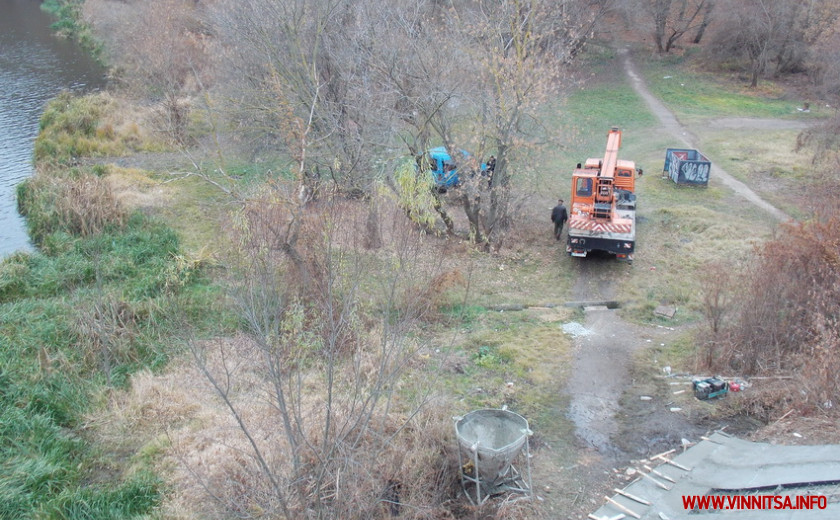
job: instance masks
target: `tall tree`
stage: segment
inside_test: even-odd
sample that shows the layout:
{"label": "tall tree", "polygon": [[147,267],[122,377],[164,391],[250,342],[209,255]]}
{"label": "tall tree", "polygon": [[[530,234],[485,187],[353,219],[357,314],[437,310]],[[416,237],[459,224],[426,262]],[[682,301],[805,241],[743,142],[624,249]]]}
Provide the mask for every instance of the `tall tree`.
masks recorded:
{"label": "tall tree", "polygon": [[550,100],[560,95],[573,82],[566,68],[585,44],[600,16],[604,14],[608,3],[599,1],[587,3],[565,1],[560,3],[541,0],[484,0],[454,8],[448,32],[461,32],[468,43],[469,62],[465,64],[474,79],[471,83],[472,103],[475,115],[475,127],[479,136],[476,149],[480,152],[493,150],[496,158],[488,207],[483,219],[479,219],[480,194],[473,190],[464,194],[464,206],[471,223],[471,229],[477,241],[500,244],[511,223],[511,188],[517,173],[513,165],[524,156],[528,146],[536,141],[534,133],[541,119],[540,109]]}
{"label": "tall tree", "polygon": [[662,54],[670,52],[677,43],[689,32],[697,31],[695,39],[697,43],[709,22],[714,4],[714,0],[640,0],[639,8],[635,10],[650,20],[655,45],[658,53]]}
{"label": "tall tree", "polygon": [[715,59],[732,61],[743,60],[750,75],[750,86],[756,87],[760,78],[769,71],[778,74],[801,71],[808,65],[810,51],[834,26],[838,15],[830,0],[808,0],[803,2],[795,0],[719,0],[721,10],[728,14],[719,20],[710,47],[710,53]]}
{"label": "tall tree", "polygon": [[[108,48],[117,55],[116,60],[124,65],[124,78],[129,89],[159,103],[161,108],[161,129],[176,142],[183,143],[187,137],[187,130],[189,122],[190,98],[198,92],[200,83],[208,81],[210,75],[207,51],[208,35],[205,28],[198,22],[200,15],[194,2],[187,0],[160,0],[159,2],[137,3],[127,15],[108,33],[110,37],[119,37],[119,41]],[[100,6],[101,11],[112,6]],[[120,12],[124,7],[116,6]]]}

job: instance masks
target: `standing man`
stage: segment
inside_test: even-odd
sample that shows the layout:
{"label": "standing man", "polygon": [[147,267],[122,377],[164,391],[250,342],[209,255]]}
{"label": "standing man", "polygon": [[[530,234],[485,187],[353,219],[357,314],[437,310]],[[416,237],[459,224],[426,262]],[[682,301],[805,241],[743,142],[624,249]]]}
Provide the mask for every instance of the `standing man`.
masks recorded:
{"label": "standing man", "polygon": [[568,218],[567,210],[563,204],[565,202],[560,198],[557,205],[552,209],[551,219],[554,224],[554,233],[556,240],[560,241],[563,226]]}
{"label": "standing man", "polygon": [[488,189],[493,188],[493,176],[495,171],[496,159],[494,155],[491,155],[489,159],[486,164],[486,167],[485,171],[488,178]]}

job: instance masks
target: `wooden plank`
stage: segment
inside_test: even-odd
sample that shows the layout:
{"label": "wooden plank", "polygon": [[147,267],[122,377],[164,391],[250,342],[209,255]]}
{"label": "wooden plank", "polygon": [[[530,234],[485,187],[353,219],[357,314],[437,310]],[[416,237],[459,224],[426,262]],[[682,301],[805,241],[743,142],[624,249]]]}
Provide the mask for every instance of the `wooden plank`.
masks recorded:
{"label": "wooden plank", "polygon": [[651,459],[655,459],[674,453],[676,450],[677,449],[672,449],[650,457]]}
{"label": "wooden plank", "polygon": [[617,507],[624,512],[628,514],[637,519],[641,519],[641,516],[636,513],[630,509],[624,506],[618,502],[607,496],[605,496],[605,499],[612,504]]}
{"label": "wooden plank", "polygon": [[659,487],[666,490],[670,490],[671,488],[659,481],[647,474],[639,470],[635,470],[639,473],[638,474],[647,479],[651,481]]}
{"label": "wooden plank", "polygon": [[781,421],[794,411],[794,409],[791,409],[783,415],[772,424],[775,424]]}
{"label": "wooden plank", "polygon": [[663,456],[664,457],[659,457],[659,459],[666,463],[670,464],[676,467],[685,471],[690,472],[691,468],[685,466]]}
{"label": "wooden plank", "polygon": [[615,492],[625,497],[645,505],[649,506],[653,504],[647,500],[618,489],[614,489]]}
{"label": "wooden plank", "polygon": [[677,482],[672,478],[664,474],[649,466],[645,465],[644,468],[648,470],[650,472],[664,479],[673,483]]}

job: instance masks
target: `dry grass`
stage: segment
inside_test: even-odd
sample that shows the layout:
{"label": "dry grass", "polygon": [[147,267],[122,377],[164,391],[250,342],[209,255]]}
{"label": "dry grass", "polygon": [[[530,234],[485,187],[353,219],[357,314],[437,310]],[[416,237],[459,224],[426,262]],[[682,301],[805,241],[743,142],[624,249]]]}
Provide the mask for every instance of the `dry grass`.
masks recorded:
{"label": "dry grass", "polygon": [[[108,414],[91,420],[106,443],[128,445],[147,438],[166,454],[158,469],[165,470],[173,490],[163,508],[168,518],[218,518],[247,513],[266,518],[279,515],[279,503],[265,472],[256,463],[251,445],[236,422],[195,366],[185,363],[157,376],[146,371],[133,375],[129,392],[113,395]],[[375,417],[378,433],[363,436],[361,448],[353,452],[336,451],[338,466],[345,469],[318,491],[323,497],[323,506],[341,518],[389,518],[393,507],[401,509],[400,518],[452,518],[444,504],[454,496],[456,475],[449,405],[445,399],[434,398],[412,417],[404,406],[395,406],[390,414]],[[198,346],[205,353],[209,369],[217,373],[231,368],[236,382],[230,397],[272,469],[279,475],[291,474],[291,452],[275,409],[269,404],[270,384],[265,377],[258,348],[246,338],[240,337],[205,342]],[[308,442],[315,446],[322,441],[323,396],[318,373],[304,375],[305,396],[300,405],[313,429],[307,430]],[[291,500],[292,510],[310,507]],[[315,465],[315,460],[306,461],[308,449],[303,449],[304,463]],[[303,474],[302,486],[314,475]],[[284,483],[292,497],[292,482]],[[161,448],[160,435],[168,440]],[[388,503],[389,494],[397,504]],[[310,488],[305,494],[317,492]]]}
{"label": "dry grass", "polygon": [[[431,365],[424,337],[405,338],[401,349],[410,372],[393,383],[394,397],[387,410],[377,407],[368,430],[354,449],[340,445],[329,465],[319,463],[317,452],[306,447],[297,453],[307,471],[295,479],[291,466],[292,454],[276,409],[270,404],[272,392],[260,349],[244,336],[197,343],[210,372],[222,381],[231,373],[230,398],[272,470],[281,479],[291,498],[287,503],[296,511],[322,506],[342,518],[388,518],[398,509],[400,518],[460,518],[478,513],[457,497],[458,485],[451,414],[461,408],[429,386]],[[94,419],[106,443],[148,443],[142,451],[158,455],[150,459],[165,473],[172,491],[163,508],[165,517],[183,519],[228,517],[234,513],[263,517],[279,516],[281,505],[264,469],[255,461],[253,448],[243,431],[193,363],[180,362],[163,374],[139,373],[132,378],[130,392],[113,396],[110,415]],[[498,256],[479,255],[459,241],[419,235],[398,209],[382,205],[384,246],[376,250],[364,249],[358,231],[365,228],[368,206],[362,201],[334,200],[328,205],[313,205],[301,226],[302,242],[323,234],[335,213],[341,216],[340,225],[332,229],[330,246],[353,253],[343,258],[343,267],[358,265],[368,273],[359,287],[366,311],[377,310],[385,289],[396,290],[400,298],[433,310],[461,299],[478,271],[495,279],[498,262],[514,262],[523,252],[505,248]],[[567,341],[553,323],[569,315],[553,311],[542,329],[507,347],[517,360],[515,370],[532,383],[517,383],[517,398],[540,397],[542,410],[548,408],[547,394],[536,388],[546,385],[556,390],[557,343]],[[374,383],[382,361],[379,349],[383,322],[376,318],[358,329],[346,362],[353,362],[353,370],[338,371],[333,411],[334,430],[354,417],[349,407],[354,385]],[[310,446],[319,446],[331,432],[323,432],[325,399],[322,362],[312,357],[301,374],[300,415],[305,421],[305,436]],[[498,518],[534,518],[535,503],[492,502],[481,514],[494,514]],[[305,242],[300,249],[312,265],[321,265],[323,250],[314,242]],[[408,271],[393,287],[380,283],[402,263]],[[316,488],[315,470],[324,467],[330,476]],[[421,324],[435,313],[418,314]],[[276,221],[289,223],[281,212]],[[418,402],[426,403],[412,416]]]}
{"label": "dry grass", "polygon": [[125,207],[134,210],[139,210],[145,213],[152,213],[157,209],[169,206],[173,203],[173,191],[177,191],[177,187],[168,187],[150,178],[147,173],[139,169],[110,166],[109,173],[106,178],[110,185],[115,198]]}
{"label": "dry grass", "polygon": [[21,213],[29,217],[28,223],[31,236],[37,242],[55,231],[62,231],[80,236],[88,236],[100,233],[110,226],[121,227],[126,221],[128,213],[114,195],[108,182],[96,175],[86,174],[71,178],[59,178],[43,173],[39,173],[27,182],[25,190],[21,190],[19,202]]}
{"label": "dry grass", "polygon": [[[837,320],[840,283],[840,221],[836,216],[828,215],[810,222],[784,225],[778,237],[755,251],[752,260],[731,279],[737,282],[725,287],[732,309],[722,326],[712,327],[700,338],[701,342],[713,342],[719,346],[713,361],[715,368],[734,370],[739,374],[769,376],[783,375],[791,378],[790,384],[779,384],[756,394],[750,412],[765,420],[770,418],[776,410],[794,405],[803,414],[830,412],[840,401],[840,384],[835,376],[840,366],[840,330]],[[727,283],[723,278],[712,283]]]}
{"label": "dry grass", "polygon": [[741,129],[737,130],[718,130],[708,133],[703,139],[704,152],[715,158],[718,165],[749,186],[757,193],[773,205],[798,218],[809,214],[811,210],[810,191],[820,179],[820,175],[815,174],[811,165],[812,154],[811,150],[797,149],[797,140],[798,130],[758,130]]}

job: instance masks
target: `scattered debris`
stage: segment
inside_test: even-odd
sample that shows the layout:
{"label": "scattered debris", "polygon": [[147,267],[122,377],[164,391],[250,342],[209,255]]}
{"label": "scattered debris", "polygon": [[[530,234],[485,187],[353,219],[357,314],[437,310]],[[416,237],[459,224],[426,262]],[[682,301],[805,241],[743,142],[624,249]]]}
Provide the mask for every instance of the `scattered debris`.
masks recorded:
{"label": "scattered debris", "polygon": [[682,408],[678,407],[671,407],[670,410],[672,412],[678,412],[682,410]]}
{"label": "scattered debris", "polygon": [[582,324],[575,322],[568,322],[570,323],[563,324],[562,327],[563,332],[577,338],[577,337],[593,335],[592,331],[586,328]]}
{"label": "scattered debris", "polygon": [[640,395],[640,400],[645,401],[649,401],[653,399],[651,396],[642,395],[641,397]]}
{"label": "scattered debris", "polygon": [[729,385],[722,379],[718,377],[709,377],[711,378],[699,379],[693,379],[693,386],[695,397],[700,400],[709,400],[721,396],[725,396],[729,389]]}
{"label": "scattered debris", "polygon": [[674,306],[668,306],[662,305],[664,306],[657,306],[653,313],[657,316],[663,317],[669,319],[673,319],[678,309]]}
{"label": "scattered debris", "polygon": [[685,392],[684,388],[683,390],[680,390],[673,392],[673,395],[677,395],[681,394]]}

